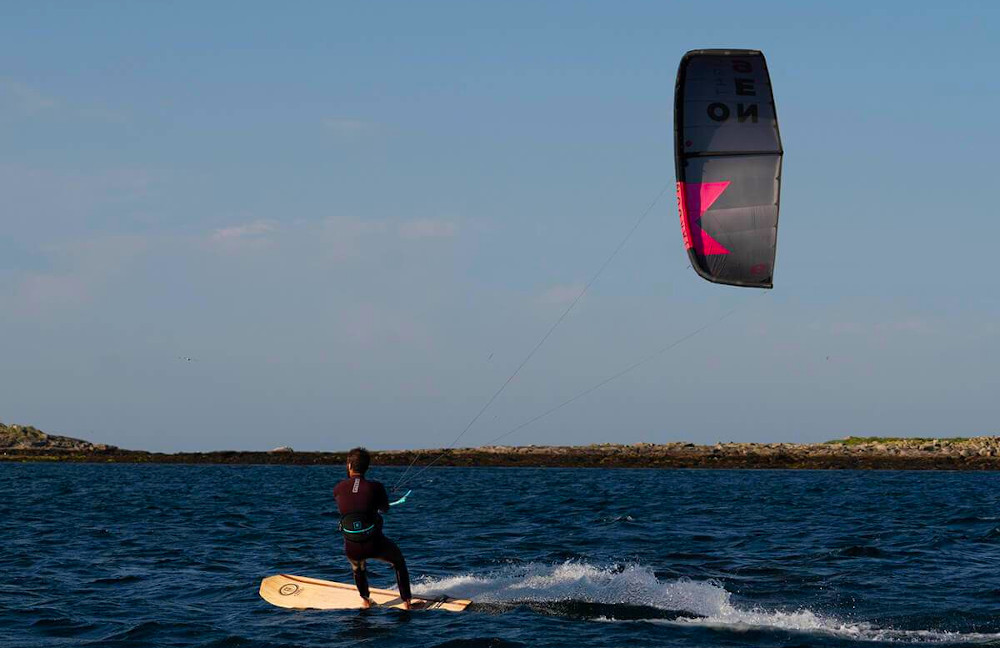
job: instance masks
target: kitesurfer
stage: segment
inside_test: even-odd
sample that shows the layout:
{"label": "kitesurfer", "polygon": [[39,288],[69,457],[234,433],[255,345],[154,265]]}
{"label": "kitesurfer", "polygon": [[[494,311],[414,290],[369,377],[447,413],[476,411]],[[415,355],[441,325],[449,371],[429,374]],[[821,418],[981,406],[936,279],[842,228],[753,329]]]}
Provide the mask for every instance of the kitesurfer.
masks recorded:
{"label": "kitesurfer", "polygon": [[366,449],[358,447],[348,451],[347,462],[348,478],[338,483],[334,489],[334,496],[341,516],[340,529],[344,537],[344,551],[351,565],[356,586],[366,608],[371,606],[365,561],[373,559],[391,563],[395,571],[399,593],[406,609],[410,609],[411,594],[408,572],[403,554],[397,545],[382,534],[383,521],[380,513],[388,512],[390,505],[386,488],[381,482],[364,479],[370,463],[370,454]]}

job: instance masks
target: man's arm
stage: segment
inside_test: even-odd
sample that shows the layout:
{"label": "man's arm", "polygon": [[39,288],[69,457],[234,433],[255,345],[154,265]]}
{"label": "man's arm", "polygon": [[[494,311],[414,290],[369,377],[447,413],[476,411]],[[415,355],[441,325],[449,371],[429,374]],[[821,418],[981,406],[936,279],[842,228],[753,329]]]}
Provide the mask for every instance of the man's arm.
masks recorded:
{"label": "man's arm", "polygon": [[379,482],[378,483],[376,498],[376,505],[379,512],[386,513],[390,510],[390,506],[387,491],[384,485]]}
{"label": "man's arm", "polygon": [[333,496],[339,512],[340,506],[338,499],[341,493],[338,491],[342,490],[341,486],[342,482],[336,485],[333,490]]}

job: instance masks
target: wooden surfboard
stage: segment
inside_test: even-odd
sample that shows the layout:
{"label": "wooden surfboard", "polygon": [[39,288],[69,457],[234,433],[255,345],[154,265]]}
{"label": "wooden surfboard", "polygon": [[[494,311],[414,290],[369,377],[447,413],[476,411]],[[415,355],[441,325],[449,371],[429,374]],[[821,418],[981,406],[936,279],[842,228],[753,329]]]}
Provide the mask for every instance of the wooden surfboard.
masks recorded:
{"label": "wooden surfboard", "polygon": [[[261,583],[259,593],[264,600],[276,606],[285,608],[335,610],[362,609],[362,602],[355,585],[292,575],[280,574],[264,578]],[[414,597],[411,601],[412,609],[429,610],[464,611],[472,601],[443,596],[435,599],[422,599]],[[370,596],[375,606],[403,609],[403,603],[396,591],[370,588]]]}

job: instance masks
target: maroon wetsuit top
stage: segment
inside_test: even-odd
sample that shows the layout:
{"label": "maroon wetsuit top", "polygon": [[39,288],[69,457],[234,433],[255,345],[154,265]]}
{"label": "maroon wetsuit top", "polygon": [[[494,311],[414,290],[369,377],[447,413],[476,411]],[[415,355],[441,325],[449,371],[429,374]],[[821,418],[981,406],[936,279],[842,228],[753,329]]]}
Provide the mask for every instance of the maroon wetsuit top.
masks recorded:
{"label": "maroon wetsuit top", "polygon": [[338,483],[334,489],[334,494],[340,514],[344,516],[353,514],[362,516],[374,526],[373,532],[364,540],[348,539],[345,534],[344,551],[351,564],[356,586],[360,595],[364,598],[368,598],[369,592],[365,562],[370,559],[377,559],[391,563],[395,570],[400,596],[404,600],[409,601],[411,597],[408,571],[404,557],[397,545],[382,534],[383,521],[380,512],[387,512],[390,507],[387,491],[381,482],[367,480],[363,477],[352,476]]}
{"label": "maroon wetsuit top", "polygon": [[383,521],[379,512],[389,512],[389,501],[387,492],[383,484],[377,481],[370,481],[361,476],[345,478],[334,487],[334,495],[340,515],[355,514],[363,514],[375,524],[375,529],[371,536],[371,541],[375,543],[381,536]]}

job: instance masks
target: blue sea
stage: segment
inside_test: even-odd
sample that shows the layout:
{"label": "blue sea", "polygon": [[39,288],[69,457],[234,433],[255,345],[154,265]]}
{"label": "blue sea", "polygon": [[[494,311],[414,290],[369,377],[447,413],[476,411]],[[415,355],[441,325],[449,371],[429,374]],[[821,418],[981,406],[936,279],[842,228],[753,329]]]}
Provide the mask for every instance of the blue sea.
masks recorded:
{"label": "blue sea", "polygon": [[[576,646],[773,646],[1000,645],[1000,473],[431,468],[412,483],[413,495],[387,516],[386,532],[405,551],[418,594],[446,594],[475,600],[470,612],[293,611],[270,606],[257,596],[259,581],[268,574],[287,573],[350,582],[330,490],[343,475],[342,467],[0,464],[0,645],[24,648],[47,646],[188,646],[239,647],[422,646],[442,648]],[[392,569],[375,562],[371,567],[374,586],[394,587]],[[403,469],[374,467],[370,476],[391,485]]]}

